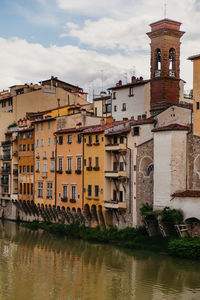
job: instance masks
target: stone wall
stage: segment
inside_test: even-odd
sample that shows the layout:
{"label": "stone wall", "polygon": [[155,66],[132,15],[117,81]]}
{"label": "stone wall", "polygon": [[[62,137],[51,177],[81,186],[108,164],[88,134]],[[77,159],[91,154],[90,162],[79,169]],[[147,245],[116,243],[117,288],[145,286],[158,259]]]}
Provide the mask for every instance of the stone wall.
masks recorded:
{"label": "stone wall", "polygon": [[142,224],[142,219],[140,213],[140,208],[143,204],[147,203],[149,204],[153,204],[153,169],[151,172],[148,168],[152,165],[153,165],[153,140],[150,140],[142,144],[137,147],[136,171],[137,175],[136,176],[136,206],[137,226],[138,226]]}
{"label": "stone wall", "polygon": [[200,137],[196,136],[191,133],[188,134],[187,143],[187,179],[188,177],[187,184],[187,189],[190,190],[200,190]]}

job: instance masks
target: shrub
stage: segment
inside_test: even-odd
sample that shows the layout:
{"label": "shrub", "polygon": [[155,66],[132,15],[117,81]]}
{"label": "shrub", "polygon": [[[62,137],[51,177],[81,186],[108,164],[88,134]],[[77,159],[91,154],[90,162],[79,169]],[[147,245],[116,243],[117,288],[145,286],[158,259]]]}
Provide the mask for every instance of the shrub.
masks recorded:
{"label": "shrub", "polygon": [[169,241],[169,247],[168,245],[169,252],[171,255],[183,258],[200,259],[200,238],[184,238],[180,239],[174,239]]}
{"label": "shrub", "polygon": [[148,213],[153,211],[153,206],[147,203],[146,203],[142,205],[140,209],[140,214],[143,216],[147,214]]}

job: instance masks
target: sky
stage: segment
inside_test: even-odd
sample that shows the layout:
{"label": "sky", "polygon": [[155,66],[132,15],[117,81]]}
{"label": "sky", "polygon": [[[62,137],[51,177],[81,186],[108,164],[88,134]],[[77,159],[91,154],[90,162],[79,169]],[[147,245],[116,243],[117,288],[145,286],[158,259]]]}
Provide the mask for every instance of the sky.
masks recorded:
{"label": "sky", "polygon": [[164,18],[164,3],[167,2],[166,11],[167,18],[182,22],[181,30],[186,32],[181,40],[181,78],[186,81],[185,87],[186,91],[192,88],[192,63],[186,59],[190,56],[200,53],[200,32],[199,28],[200,10],[200,0],[103,0],[99,1],[95,0],[1,0],[0,21],[0,90],[5,89],[15,84],[34,83],[56,76],[60,79],[82,87],[91,97],[93,92],[97,95],[100,91],[115,85],[120,79],[125,83],[130,81],[130,77],[134,75],[138,77],[142,76],[147,80],[150,76],[150,41],[146,34],[150,29],[149,24]]}

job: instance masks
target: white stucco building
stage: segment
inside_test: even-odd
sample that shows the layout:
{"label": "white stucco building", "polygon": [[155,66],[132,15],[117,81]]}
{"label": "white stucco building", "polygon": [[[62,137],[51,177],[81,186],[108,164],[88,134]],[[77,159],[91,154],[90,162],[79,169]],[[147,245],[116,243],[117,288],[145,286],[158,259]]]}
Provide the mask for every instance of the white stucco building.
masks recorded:
{"label": "white stucco building", "polygon": [[112,115],[115,120],[121,120],[124,118],[129,118],[133,117],[136,119],[140,119],[146,115],[147,119],[150,115],[150,80],[143,80],[143,77],[138,78],[132,77],[132,83],[123,84],[120,80],[116,85],[116,86],[108,89],[112,91]]}

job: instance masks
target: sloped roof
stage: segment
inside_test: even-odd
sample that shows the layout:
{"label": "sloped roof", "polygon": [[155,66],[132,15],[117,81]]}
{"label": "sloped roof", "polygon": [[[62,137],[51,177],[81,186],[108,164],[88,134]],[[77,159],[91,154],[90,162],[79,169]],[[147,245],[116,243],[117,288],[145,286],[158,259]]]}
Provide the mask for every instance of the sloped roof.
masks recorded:
{"label": "sloped roof", "polygon": [[176,131],[181,130],[179,131],[184,130],[188,130],[191,128],[188,126],[183,125],[175,123],[174,124],[170,124],[166,126],[161,127],[153,129],[152,132],[165,131],[171,131],[175,130],[173,131],[178,130]]}

